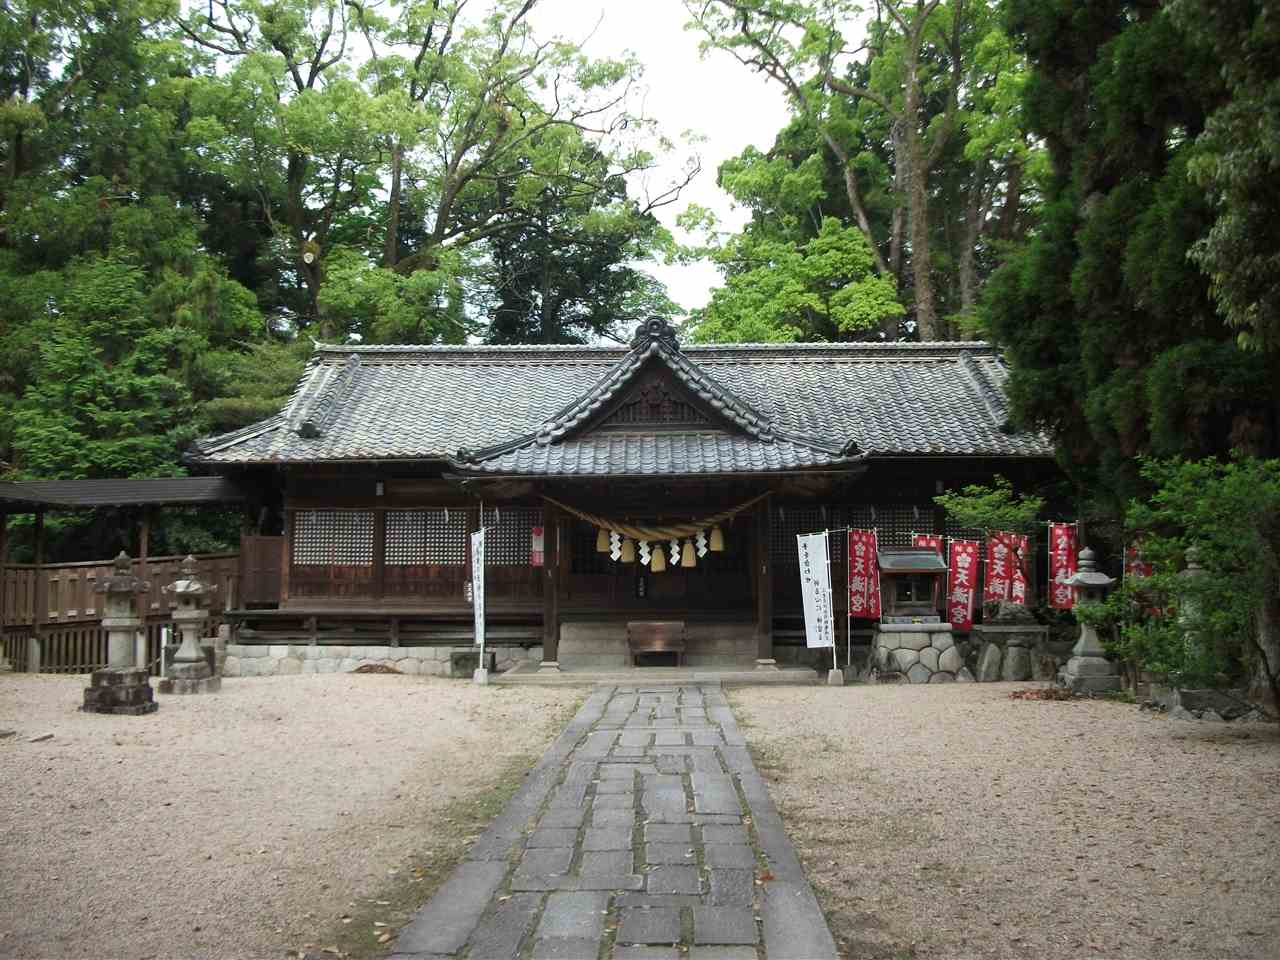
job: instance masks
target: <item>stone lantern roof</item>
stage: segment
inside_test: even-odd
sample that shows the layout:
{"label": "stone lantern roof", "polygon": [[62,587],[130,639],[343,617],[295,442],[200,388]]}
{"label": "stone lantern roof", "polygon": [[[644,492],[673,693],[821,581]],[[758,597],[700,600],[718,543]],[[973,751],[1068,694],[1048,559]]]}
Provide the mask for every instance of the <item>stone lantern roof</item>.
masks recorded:
{"label": "stone lantern roof", "polygon": [[1079,553],[1078,570],[1074,575],[1066,581],[1068,585],[1079,588],[1098,590],[1104,590],[1111,587],[1116,583],[1115,579],[1096,569],[1096,555],[1091,548],[1086,547]]}
{"label": "stone lantern roof", "polygon": [[122,550],[114,560],[112,573],[107,577],[100,579],[94,587],[94,593],[124,593],[133,594],[150,590],[150,583],[137,576],[133,571],[133,560]]}

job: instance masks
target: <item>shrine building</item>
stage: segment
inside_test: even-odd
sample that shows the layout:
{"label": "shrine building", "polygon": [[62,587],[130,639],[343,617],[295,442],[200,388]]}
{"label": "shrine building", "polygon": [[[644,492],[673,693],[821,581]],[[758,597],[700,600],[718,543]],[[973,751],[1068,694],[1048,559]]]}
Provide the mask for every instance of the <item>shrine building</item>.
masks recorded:
{"label": "shrine building", "polygon": [[[687,641],[682,662],[694,666],[806,663],[795,535],[824,529],[875,528],[882,546],[908,545],[913,533],[982,537],[982,532],[953,529],[932,499],[939,493],[1001,474],[1021,488],[1055,475],[1053,452],[1046,436],[1009,429],[1005,367],[993,347],[980,343],[682,345],[666,321],[641,323],[630,346],[318,346],[295,393],[279,414],[243,429],[198,441],[188,456],[194,471],[225,475],[261,497],[257,529],[244,539],[246,577],[238,600],[241,642],[463,646],[471,641],[470,533],[486,528],[485,588],[489,644],[525,654],[534,666],[620,666],[631,662],[626,625],[642,621],[680,623]],[[832,536],[833,598],[840,635],[845,614],[843,537]],[[854,620],[853,631],[863,637],[871,624]]]}

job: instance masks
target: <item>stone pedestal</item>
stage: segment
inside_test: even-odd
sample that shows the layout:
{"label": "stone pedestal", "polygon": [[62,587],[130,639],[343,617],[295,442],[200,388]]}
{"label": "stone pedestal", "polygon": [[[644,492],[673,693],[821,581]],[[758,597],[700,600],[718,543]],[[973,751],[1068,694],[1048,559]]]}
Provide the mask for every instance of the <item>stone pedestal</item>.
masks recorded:
{"label": "stone pedestal", "polygon": [[844,674],[841,670],[833,669],[827,673],[827,683],[831,686],[843,686],[845,682],[845,678]]}
{"label": "stone pedestal", "polygon": [[214,657],[213,671],[215,676],[220,677],[224,675],[227,647],[231,640],[232,630],[230,624],[222,624],[217,629],[213,645]]}
{"label": "stone pedestal", "polygon": [[116,558],[112,574],[98,583],[94,591],[104,595],[102,625],[108,635],[108,668],[92,673],[90,688],[85,689],[82,710],[86,712],[132,715],[150,714],[158,709],[149,681],[147,668],[136,665],[135,639],[142,622],[134,613],[133,602],[136,594],[149,590],[150,584],[133,575],[131,559],[122,551]]}
{"label": "stone pedestal", "polygon": [[154,712],[158,709],[146,670],[133,667],[109,668],[92,672],[91,686],[84,691],[83,711],[108,714],[141,715]]}
{"label": "stone pedestal", "polygon": [[[1059,683],[1075,693],[1095,693],[1121,690],[1121,679],[1114,664],[1106,658],[1106,653],[1094,627],[1089,624],[1082,624],[1080,637],[1072,651],[1073,655],[1059,675]],[[1092,550],[1085,548],[1079,555],[1078,572],[1066,582],[1077,588],[1082,600],[1099,603],[1115,580],[1096,570],[1095,556]]]}
{"label": "stone pedestal", "polygon": [[1049,628],[1038,623],[1026,605],[1000,601],[986,623],[974,625],[971,635],[978,648],[976,670],[978,682],[1021,681],[1033,679],[1035,668],[1034,658],[1037,650],[1043,649]]}
{"label": "stone pedestal", "polygon": [[197,694],[219,692],[222,678],[213,676],[207,662],[203,659],[196,663],[187,663],[175,662],[169,667],[168,675],[158,681],[159,693],[170,694]]}
{"label": "stone pedestal", "polygon": [[188,556],[181,565],[179,579],[165,588],[165,592],[173,594],[178,599],[178,607],[172,615],[181,636],[181,645],[159,686],[159,692],[169,694],[196,694],[218,692],[222,679],[214,674],[200,642],[208,619],[208,611],[202,608],[201,601],[217,588],[198,579],[194,557]]}
{"label": "stone pedestal", "polygon": [[901,673],[910,683],[935,683],[972,680],[955,645],[951,623],[915,623],[895,624],[881,623],[876,626],[873,636],[874,664],[881,672]]}

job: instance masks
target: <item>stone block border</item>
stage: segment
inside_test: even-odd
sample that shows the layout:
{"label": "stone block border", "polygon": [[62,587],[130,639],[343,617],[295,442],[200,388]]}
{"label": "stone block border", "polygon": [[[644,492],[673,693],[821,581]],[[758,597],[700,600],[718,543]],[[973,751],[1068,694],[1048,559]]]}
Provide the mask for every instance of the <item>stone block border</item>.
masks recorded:
{"label": "stone block border", "polygon": [[[402,673],[414,675],[449,676],[451,672],[451,657],[454,652],[475,653],[475,646],[391,646],[308,644],[266,645],[228,644],[223,676],[241,677],[351,672],[364,665],[390,666]],[[492,647],[500,672],[524,662],[540,663],[542,659],[542,646],[528,647]]]}

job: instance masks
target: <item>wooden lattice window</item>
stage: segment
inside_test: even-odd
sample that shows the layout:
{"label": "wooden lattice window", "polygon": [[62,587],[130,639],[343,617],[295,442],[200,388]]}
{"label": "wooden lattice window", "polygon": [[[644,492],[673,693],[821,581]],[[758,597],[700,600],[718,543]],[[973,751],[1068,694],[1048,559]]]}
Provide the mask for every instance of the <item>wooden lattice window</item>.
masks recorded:
{"label": "wooden lattice window", "polygon": [[306,510],[294,512],[292,531],[292,560],[295,565],[317,565],[372,566],[374,549],[374,512],[364,510]]}
{"label": "wooden lattice window", "polygon": [[466,509],[441,509],[389,510],[386,514],[385,564],[389,566],[426,565],[457,565],[465,563],[467,554],[468,518]]}
{"label": "wooden lattice window", "polygon": [[[796,535],[846,527],[877,530],[880,545],[910,546],[912,532],[924,533],[933,531],[933,511],[930,505],[864,504],[846,507],[830,505],[825,508],[817,505],[774,506],[772,520],[771,552],[774,563],[798,564]],[[835,533],[831,540],[831,555],[833,563],[843,563],[843,536]]]}
{"label": "wooden lattice window", "polygon": [[[780,505],[773,508],[771,535],[771,555],[775,563],[798,564],[797,535],[817,532],[843,526],[845,522],[845,512],[843,508],[835,506],[807,505],[796,506]],[[838,558],[839,552],[833,545],[831,552],[833,560]]]}
{"label": "wooden lattice window", "polygon": [[848,522],[851,527],[876,530],[879,544],[886,546],[910,546],[912,533],[931,533],[933,529],[933,506],[928,504],[877,504],[873,505],[856,505],[848,508]]}
{"label": "wooden lattice window", "polygon": [[498,565],[527,566],[530,560],[533,527],[542,525],[542,509],[534,507],[502,507],[490,510],[486,508],[483,515],[483,523],[486,530],[485,559],[487,564]]}

